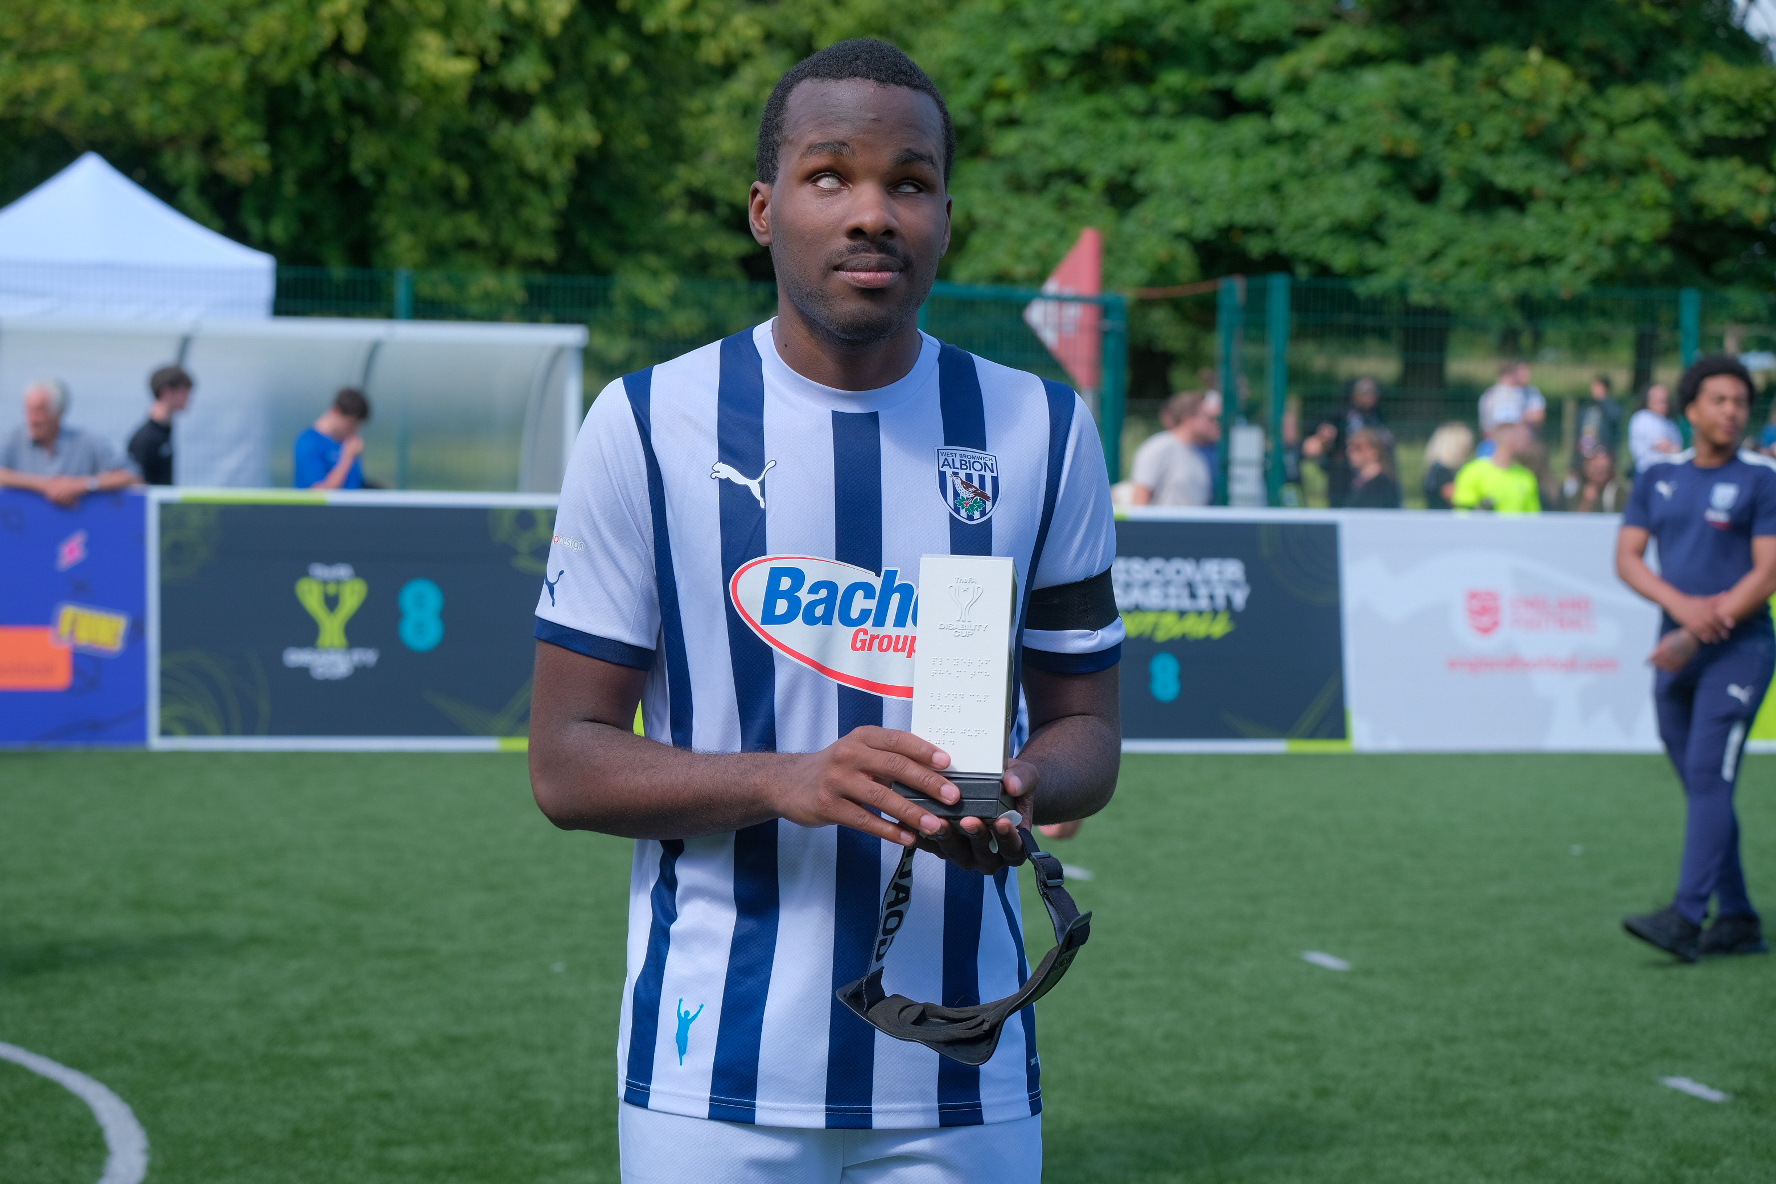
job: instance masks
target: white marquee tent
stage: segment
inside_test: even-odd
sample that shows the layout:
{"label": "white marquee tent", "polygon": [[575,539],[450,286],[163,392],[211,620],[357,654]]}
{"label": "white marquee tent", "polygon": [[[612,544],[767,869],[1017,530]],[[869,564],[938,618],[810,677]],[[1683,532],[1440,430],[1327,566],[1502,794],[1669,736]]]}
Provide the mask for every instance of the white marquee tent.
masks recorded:
{"label": "white marquee tent", "polygon": [[33,377],[58,376],[71,391],[67,422],[123,445],[149,410],[148,375],[159,366],[179,360],[197,380],[190,408],[174,420],[175,480],[181,486],[289,487],[294,439],[324,410],[340,386],[361,387],[373,405],[363,462],[366,477],[396,489],[556,492],[581,416],[584,326],[309,318],[230,319],[195,321],[28,317],[0,318],[0,435],[23,426],[20,394]]}
{"label": "white marquee tent", "polygon": [[0,211],[0,318],[41,315],[137,318],[265,318],[271,315],[275,286],[275,260],[204,227],[151,195],[90,151],[56,175]]}

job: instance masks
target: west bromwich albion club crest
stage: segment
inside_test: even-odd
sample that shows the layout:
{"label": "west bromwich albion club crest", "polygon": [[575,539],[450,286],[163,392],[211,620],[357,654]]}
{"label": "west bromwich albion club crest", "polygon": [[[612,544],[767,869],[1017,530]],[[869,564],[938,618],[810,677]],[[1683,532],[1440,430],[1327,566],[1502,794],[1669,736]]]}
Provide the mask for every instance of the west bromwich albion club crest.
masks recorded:
{"label": "west bromwich albion club crest", "polygon": [[1713,485],[1710,492],[1710,509],[1703,515],[1713,525],[1722,526],[1730,522],[1730,512],[1737,501],[1738,487],[1737,483],[1719,482]]}
{"label": "west bromwich albion club crest", "polygon": [[937,475],[939,492],[952,515],[962,522],[971,524],[984,521],[991,516],[997,503],[999,480],[996,455],[971,449],[945,447],[937,450]]}

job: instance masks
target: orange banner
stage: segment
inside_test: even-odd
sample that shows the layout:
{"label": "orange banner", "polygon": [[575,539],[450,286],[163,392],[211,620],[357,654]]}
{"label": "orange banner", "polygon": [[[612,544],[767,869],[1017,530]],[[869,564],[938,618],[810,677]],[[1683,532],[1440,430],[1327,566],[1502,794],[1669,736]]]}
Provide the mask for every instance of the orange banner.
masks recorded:
{"label": "orange banner", "polygon": [[56,644],[54,629],[42,626],[0,626],[0,691],[60,691],[68,689],[72,682],[73,665],[71,649]]}

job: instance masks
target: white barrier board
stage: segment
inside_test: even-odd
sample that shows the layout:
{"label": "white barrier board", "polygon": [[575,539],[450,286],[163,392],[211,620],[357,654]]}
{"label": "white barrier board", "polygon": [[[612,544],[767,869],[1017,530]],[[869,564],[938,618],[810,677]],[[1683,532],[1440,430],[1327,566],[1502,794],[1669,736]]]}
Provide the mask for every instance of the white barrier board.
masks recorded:
{"label": "white barrier board", "polygon": [[1349,513],[1340,515],[1347,681],[1354,747],[1359,751],[1521,751],[1660,752],[1651,694],[1653,671],[1646,661],[1657,637],[1658,611],[1617,580],[1612,554],[1620,521],[1617,516],[1563,515],[1512,517],[1418,513]]}

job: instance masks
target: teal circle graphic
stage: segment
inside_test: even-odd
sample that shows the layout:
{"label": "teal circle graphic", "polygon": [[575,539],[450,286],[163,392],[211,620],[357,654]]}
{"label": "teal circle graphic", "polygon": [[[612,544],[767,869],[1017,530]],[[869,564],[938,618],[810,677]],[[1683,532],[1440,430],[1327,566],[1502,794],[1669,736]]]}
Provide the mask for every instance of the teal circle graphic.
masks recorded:
{"label": "teal circle graphic", "polygon": [[1181,666],[1177,657],[1168,652],[1162,651],[1153,656],[1149,663],[1150,691],[1153,697],[1160,702],[1167,703],[1175,701],[1181,695]]}
{"label": "teal circle graphic", "polygon": [[410,649],[417,652],[427,652],[437,647],[443,639],[444,629],[441,613],[444,603],[444,596],[438,585],[430,579],[420,578],[408,581],[401,589],[398,596],[398,604],[402,614],[399,627],[400,640]]}

